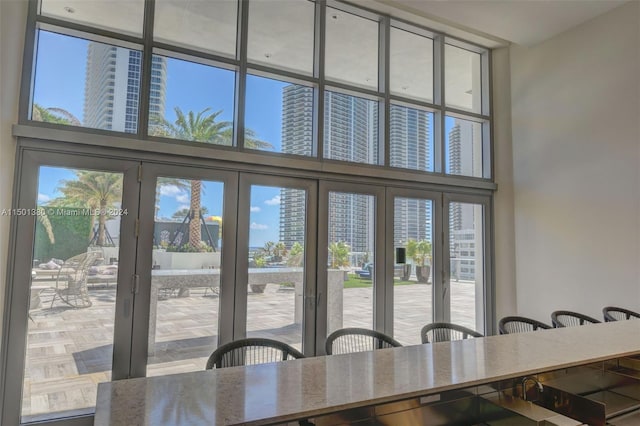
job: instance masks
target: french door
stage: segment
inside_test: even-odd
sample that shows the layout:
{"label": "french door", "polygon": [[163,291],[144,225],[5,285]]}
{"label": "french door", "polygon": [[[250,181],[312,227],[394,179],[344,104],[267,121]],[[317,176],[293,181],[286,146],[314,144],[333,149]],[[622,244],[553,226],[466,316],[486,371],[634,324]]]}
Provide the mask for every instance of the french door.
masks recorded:
{"label": "french door", "polygon": [[129,377],[134,311],[135,287],[131,278],[135,273],[136,245],[135,227],[139,205],[138,162],[99,157],[77,156],[41,151],[23,151],[19,172],[20,189],[14,202],[9,271],[10,288],[5,319],[5,338],[3,343],[2,424],[13,425],[37,421],[66,425],[71,417],[76,424],[92,424],[97,383]]}
{"label": "french door", "polygon": [[386,248],[387,258],[384,303],[386,310],[384,331],[405,345],[421,343],[420,331],[423,326],[431,322],[452,322],[478,331],[484,334],[493,332],[491,282],[490,241],[490,197],[451,193],[430,192],[411,189],[387,188],[387,217]]}
{"label": "french door", "polygon": [[318,354],[324,354],[326,337],[334,331],[343,328],[354,327],[383,330],[385,306],[384,290],[385,264],[384,242],[385,216],[385,198],[384,187],[336,182],[321,182],[319,199],[320,215],[318,230],[318,315],[316,341]]}
{"label": "french door", "polygon": [[138,283],[136,293],[131,364],[131,377],[152,376],[202,370],[212,350],[220,344],[233,339],[234,296],[234,283],[236,278],[235,245],[238,180],[238,173],[200,168],[144,163],[141,167],[141,203],[135,279]]}
{"label": "french door", "polygon": [[493,308],[492,281],[492,271],[490,259],[491,243],[490,199],[486,197],[461,194],[444,193],[443,198],[443,226],[445,233],[443,244],[443,305],[442,318],[446,321],[453,322],[475,330],[483,334],[492,333],[495,321],[492,317]]}
{"label": "french door", "polygon": [[140,162],[87,155],[25,150],[22,157],[13,231],[7,334],[3,346],[5,355],[2,424],[15,424],[41,421],[51,425],[73,422],[91,425],[98,382],[203,370],[210,353],[221,344],[244,337],[265,337],[287,342],[310,356],[323,354],[326,336],[339,328],[360,327],[384,331],[406,345],[420,343],[419,329],[432,321],[450,321],[490,334],[492,330],[490,197],[310,178],[288,177],[212,168],[151,162]]}

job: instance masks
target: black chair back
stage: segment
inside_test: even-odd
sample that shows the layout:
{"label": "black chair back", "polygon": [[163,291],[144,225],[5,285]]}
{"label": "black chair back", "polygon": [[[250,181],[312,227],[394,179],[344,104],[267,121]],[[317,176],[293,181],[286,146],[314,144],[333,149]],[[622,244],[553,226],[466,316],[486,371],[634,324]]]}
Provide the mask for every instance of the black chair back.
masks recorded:
{"label": "black chair back", "polygon": [[559,311],[554,311],[551,315],[552,322],[554,326],[558,328],[575,326],[579,326],[583,325],[588,324],[600,323],[601,321],[583,314],[577,312],[562,310],[557,310]]}
{"label": "black chair back", "polygon": [[216,349],[209,358],[206,367],[207,369],[258,364],[283,361],[294,359],[304,358],[304,355],[296,349],[285,343],[271,339],[259,338],[248,338],[234,341],[223,345]]}
{"label": "black chair back", "polygon": [[402,346],[399,342],[381,332],[362,328],[344,328],[333,332],[327,338],[325,347],[327,355],[366,351],[394,347],[398,347]]}
{"label": "black chair back", "polygon": [[498,325],[500,334],[510,334],[534,331],[547,329],[551,329],[551,326],[534,319],[521,316],[508,316],[501,319]]}
{"label": "black chair back", "polygon": [[461,340],[469,338],[483,337],[482,334],[471,329],[457,324],[442,322],[438,322],[425,325],[421,331],[422,344],[428,343],[448,341],[457,340]]}
{"label": "black chair back", "polygon": [[634,319],[640,319],[640,313],[639,313],[623,308],[609,306],[602,309],[605,322],[609,322],[616,321]]}

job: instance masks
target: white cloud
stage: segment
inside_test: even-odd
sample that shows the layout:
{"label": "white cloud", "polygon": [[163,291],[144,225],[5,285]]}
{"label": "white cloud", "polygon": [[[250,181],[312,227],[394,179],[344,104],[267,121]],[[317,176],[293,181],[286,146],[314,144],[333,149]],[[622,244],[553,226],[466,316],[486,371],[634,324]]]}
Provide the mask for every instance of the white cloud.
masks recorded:
{"label": "white cloud", "polygon": [[254,222],[250,224],[250,229],[255,230],[264,230],[268,229],[268,226],[264,224],[259,224],[255,222]]}
{"label": "white cloud", "polygon": [[250,212],[259,212],[261,211],[260,207],[256,206],[251,206],[250,208]]}
{"label": "white cloud", "polygon": [[160,194],[164,196],[175,197],[179,196],[179,195],[183,194],[183,190],[177,186],[175,185],[162,185],[160,188]]}
{"label": "white cloud", "polygon": [[38,203],[42,203],[42,204],[46,203],[51,200],[51,197],[45,194],[41,193],[39,193],[38,196]]}
{"label": "white cloud", "polygon": [[190,197],[186,194],[180,194],[175,197],[177,202],[182,203],[189,203],[190,201]]}
{"label": "white cloud", "polygon": [[264,203],[268,205],[280,205],[281,201],[281,199],[280,195],[276,195],[271,199],[265,201]]}
{"label": "white cloud", "polygon": [[190,205],[186,204],[183,204],[178,206],[177,211],[183,210],[186,209],[188,209],[186,210],[190,209]]}

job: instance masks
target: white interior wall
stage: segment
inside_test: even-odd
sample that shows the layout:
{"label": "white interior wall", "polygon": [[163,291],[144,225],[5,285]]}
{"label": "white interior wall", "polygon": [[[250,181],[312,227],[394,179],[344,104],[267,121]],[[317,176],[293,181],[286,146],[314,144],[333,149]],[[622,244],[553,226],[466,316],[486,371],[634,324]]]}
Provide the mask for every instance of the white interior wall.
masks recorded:
{"label": "white interior wall", "polygon": [[[17,123],[18,111],[18,96],[21,77],[21,70],[24,38],[27,12],[27,2],[16,0],[1,0],[0,5],[0,146],[0,210],[10,208],[12,199],[14,164],[16,140],[12,137],[11,128],[12,124]],[[8,249],[10,216],[0,214],[0,327],[3,319],[5,288],[6,290],[6,265]]]}
{"label": "white interior wall", "polygon": [[602,306],[613,304],[640,311],[640,180],[640,2],[633,1],[532,48],[511,47],[511,57],[514,195],[516,272],[518,313],[549,322],[549,314],[556,309],[575,310],[600,318]]}
{"label": "white interior wall", "polygon": [[512,146],[510,78],[510,61],[509,48],[501,48],[492,51],[493,118],[494,168],[495,183],[499,186],[494,197],[494,211],[495,281],[496,285],[495,290],[496,315],[497,319],[510,315],[515,315],[517,311],[516,298],[516,286],[514,222],[514,203]]}

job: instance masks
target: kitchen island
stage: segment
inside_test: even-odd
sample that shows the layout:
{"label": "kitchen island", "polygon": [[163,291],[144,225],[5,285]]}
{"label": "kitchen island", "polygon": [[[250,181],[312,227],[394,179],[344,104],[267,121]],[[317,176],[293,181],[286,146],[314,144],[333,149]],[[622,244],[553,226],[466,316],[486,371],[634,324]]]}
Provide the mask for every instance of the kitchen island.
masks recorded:
{"label": "kitchen island", "polygon": [[324,356],[277,363],[179,374],[160,377],[130,379],[99,384],[95,422],[95,426],[118,425],[252,425],[275,424],[302,419],[308,419],[339,412],[417,398],[426,401],[443,392],[483,385],[536,374],[640,354],[640,321],[625,321],[449,342],[404,347],[342,355]]}

